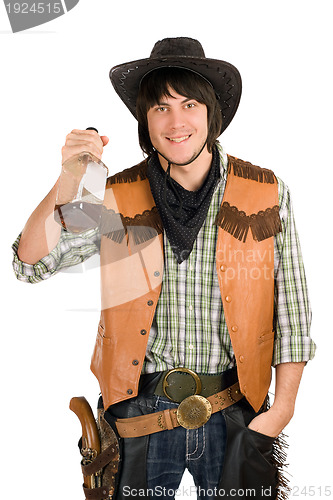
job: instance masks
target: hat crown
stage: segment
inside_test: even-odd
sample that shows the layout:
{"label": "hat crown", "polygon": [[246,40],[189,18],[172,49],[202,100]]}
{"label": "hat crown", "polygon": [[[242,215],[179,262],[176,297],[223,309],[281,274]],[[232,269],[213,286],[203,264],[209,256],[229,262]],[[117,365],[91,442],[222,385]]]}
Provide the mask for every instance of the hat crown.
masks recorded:
{"label": "hat crown", "polygon": [[205,58],[205,54],[200,42],[194,39],[186,37],[179,37],[175,38],[166,38],[156,42],[153,48],[151,53],[150,58],[167,57],[181,56],[186,57]]}

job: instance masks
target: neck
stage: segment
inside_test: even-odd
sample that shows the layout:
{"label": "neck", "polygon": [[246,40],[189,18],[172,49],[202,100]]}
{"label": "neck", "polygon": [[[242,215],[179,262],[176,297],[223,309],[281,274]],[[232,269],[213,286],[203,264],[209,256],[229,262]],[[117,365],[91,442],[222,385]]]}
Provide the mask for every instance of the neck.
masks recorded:
{"label": "neck", "polygon": [[[171,164],[170,175],[173,179],[185,189],[189,191],[196,191],[202,186],[208,174],[211,167],[212,157],[212,153],[209,153],[206,145],[205,147],[199,156],[192,162],[187,165],[181,165]],[[166,172],[168,165],[168,161],[158,153],[159,160],[162,167]]]}

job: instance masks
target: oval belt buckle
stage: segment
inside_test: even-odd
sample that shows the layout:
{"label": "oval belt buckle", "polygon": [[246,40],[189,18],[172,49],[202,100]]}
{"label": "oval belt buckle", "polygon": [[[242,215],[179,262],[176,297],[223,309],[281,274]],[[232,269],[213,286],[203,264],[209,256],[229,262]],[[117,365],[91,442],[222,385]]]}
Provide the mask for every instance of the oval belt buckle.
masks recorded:
{"label": "oval belt buckle", "polygon": [[186,429],[197,429],[206,423],[209,419],[212,413],[212,408],[210,402],[204,397],[198,394],[201,392],[201,380],[197,373],[185,367],[180,367],[170,370],[165,377],[163,383],[163,392],[169,399],[173,400],[168,394],[166,389],[168,385],[167,379],[170,374],[176,372],[185,372],[192,376],[196,385],[195,394],[188,397],[181,401],[177,410],[177,420],[180,426],[184,427]]}

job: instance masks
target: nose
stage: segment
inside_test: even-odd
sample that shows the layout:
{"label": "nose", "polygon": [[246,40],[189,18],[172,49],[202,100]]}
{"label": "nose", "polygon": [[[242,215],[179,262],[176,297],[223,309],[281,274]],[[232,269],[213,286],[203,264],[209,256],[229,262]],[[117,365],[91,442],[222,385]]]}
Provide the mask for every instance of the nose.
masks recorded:
{"label": "nose", "polygon": [[171,130],[176,130],[184,128],[186,123],[184,111],[181,109],[172,109],[169,115],[169,125]]}

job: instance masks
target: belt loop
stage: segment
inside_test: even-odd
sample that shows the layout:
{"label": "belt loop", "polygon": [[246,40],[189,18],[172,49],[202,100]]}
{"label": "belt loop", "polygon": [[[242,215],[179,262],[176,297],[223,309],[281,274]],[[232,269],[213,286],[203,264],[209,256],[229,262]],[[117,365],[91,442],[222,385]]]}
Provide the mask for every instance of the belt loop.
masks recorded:
{"label": "belt loop", "polygon": [[168,409],[164,411],[164,417],[166,426],[168,430],[172,430],[174,427],[171,416],[171,411],[174,411],[170,409]]}

